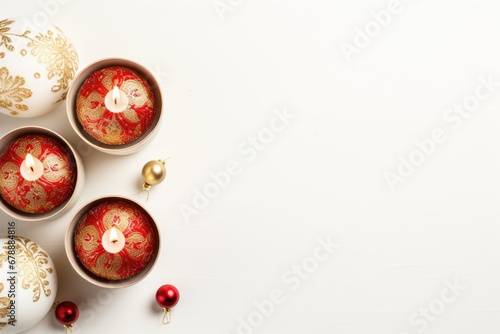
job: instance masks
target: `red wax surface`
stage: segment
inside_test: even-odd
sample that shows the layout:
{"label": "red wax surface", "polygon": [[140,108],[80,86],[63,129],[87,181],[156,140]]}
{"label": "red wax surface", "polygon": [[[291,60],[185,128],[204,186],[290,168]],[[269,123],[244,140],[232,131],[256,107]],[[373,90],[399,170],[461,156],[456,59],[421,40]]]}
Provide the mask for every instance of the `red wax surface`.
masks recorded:
{"label": "red wax surface", "polygon": [[[141,209],[127,202],[119,200],[110,200],[93,206],[81,219],[75,229],[74,241],[77,257],[84,267],[98,277],[114,280],[126,279],[139,273],[146,267],[152,257],[155,246],[155,238],[152,224],[148,218]],[[102,245],[101,236],[113,226],[123,233],[126,241],[123,249],[117,253],[113,254],[107,252]]]}
{"label": "red wax surface", "polygon": [[[0,194],[4,201],[14,208],[27,213],[42,213],[49,212],[63,203],[72,195],[76,182],[76,163],[72,154],[59,141],[44,135],[34,134],[24,136],[14,140],[6,146],[0,154]],[[20,172],[20,166],[26,157],[27,153],[40,160],[44,167],[44,173],[37,181],[25,181]]]}
{"label": "red wax surface", "polygon": [[[92,73],[83,83],[78,93],[76,106],[78,119],[83,128],[87,133],[98,141],[110,145],[121,145],[134,141],[147,131],[153,122],[156,110],[155,98],[150,86],[138,73],[126,67],[110,66]],[[105,104],[105,96],[116,86],[127,94],[129,103],[126,109],[122,112],[115,113],[108,110]]]}

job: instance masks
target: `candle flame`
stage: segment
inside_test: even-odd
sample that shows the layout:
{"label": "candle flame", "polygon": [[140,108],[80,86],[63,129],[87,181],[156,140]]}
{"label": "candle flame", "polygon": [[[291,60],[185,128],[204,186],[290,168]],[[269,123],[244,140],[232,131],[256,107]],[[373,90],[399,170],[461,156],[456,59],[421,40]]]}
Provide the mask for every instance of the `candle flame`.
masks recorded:
{"label": "candle flame", "polygon": [[113,89],[112,96],[113,101],[115,105],[117,105],[120,97],[120,92],[119,88],[115,85]]}
{"label": "candle flame", "polygon": [[34,172],[35,164],[35,162],[33,156],[29,153],[27,153],[25,160],[26,161],[26,165],[29,171],[32,173]]}
{"label": "candle flame", "polygon": [[110,231],[109,238],[111,243],[114,244],[118,242],[118,236],[117,229],[114,227],[112,227]]}

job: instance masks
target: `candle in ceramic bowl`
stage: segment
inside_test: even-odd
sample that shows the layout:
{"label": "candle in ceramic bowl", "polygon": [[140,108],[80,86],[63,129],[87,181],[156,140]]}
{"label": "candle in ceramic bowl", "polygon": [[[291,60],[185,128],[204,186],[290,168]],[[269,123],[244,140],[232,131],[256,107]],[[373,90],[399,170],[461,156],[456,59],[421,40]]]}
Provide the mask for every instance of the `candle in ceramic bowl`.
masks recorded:
{"label": "candle in ceramic bowl", "polygon": [[155,98],[149,85],[139,74],[131,69],[120,66],[110,66],[99,70],[91,74],[82,85],[79,90],[76,105],[78,119],[84,130],[94,138],[102,143],[110,145],[123,145],[139,138],[151,125],[154,119],[156,108]]}
{"label": "candle in ceramic bowl", "polygon": [[0,194],[4,200],[14,208],[27,213],[45,213],[62,204],[73,192],[76,182],[75,162],[70,153],[56,140],[48,136],[37,134],[29,134],[12,141],[0,154],[0,167],[3,176],[0,180]]}
{"label": "candle in ceramic bowl", "polygon": [[112,197],[100,199],[88,204],[77,214],[68,228],[66,239],[66,250],[73,266],[81,275],[92,283],[106,287],[123,287],[134,283],[143,278],[152,268],[157,258],[159,250],[159,235],[157,227],[152,218],[143,208],[133,201],[123,198]]}
{"label": "candle in ceramic bowl", "polygon": [[71,207],[77,198],[82,188],[84,175],[82,164],[77,154],[65,140],[53,131],[39,127],[22,127],[8,133],[0,139],[0,171],[1,175],[0,182],[0,208],[12,217],[22,220],[35,221],[53,218]]}
{"label": "candle in ceramic bowl", "polygon": [[137,152],[143,148],[158,132],[162,116],[162,93],[157,81],[151,71],[139,64],[129,60],[117,58],[111,58],[98,61],[89,65],[80,72],[71,85],[66,103],[68,117],[71,125],[75,131],[88,145],[102,152],[118,155],[125,155]]}

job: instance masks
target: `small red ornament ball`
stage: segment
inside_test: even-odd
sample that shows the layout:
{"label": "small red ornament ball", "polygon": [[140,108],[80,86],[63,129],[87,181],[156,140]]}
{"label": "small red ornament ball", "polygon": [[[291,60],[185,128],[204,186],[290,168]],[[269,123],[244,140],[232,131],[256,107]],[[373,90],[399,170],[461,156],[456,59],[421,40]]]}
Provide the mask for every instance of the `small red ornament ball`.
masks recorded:
{"label": "small red ornament ball", "polygon": [[58,322],[59,322],[64,325],[70,325],[76,322],[79,316],[79,310],[77,306],[72,302],[68,301],[65,301],[58,304],[55,310],[55,316]]}
{"label": "small red ornament ball", "polygon": [[156,295],[156,300],[158,304],[159,305],[164,308],[171,308],[175,306],[178,302],[180,295],[178,290],[175,286],[167,284],[162,286],[157,290]]}

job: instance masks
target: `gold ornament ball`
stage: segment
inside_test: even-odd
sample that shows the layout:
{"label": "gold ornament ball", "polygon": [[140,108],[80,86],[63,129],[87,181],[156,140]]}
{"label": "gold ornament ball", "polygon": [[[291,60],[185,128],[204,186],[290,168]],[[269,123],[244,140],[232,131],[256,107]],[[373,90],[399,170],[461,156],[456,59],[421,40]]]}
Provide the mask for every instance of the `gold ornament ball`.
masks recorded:
{"label": "gold ornament ball", "polygon": [[147,162],[144,166],[142,170],[142,175],[144,183],[143,187],[148,190],[151,186],[156,185],[162,182],[165,178],[166,174],[165,161],[163,160],[154,160]]}

